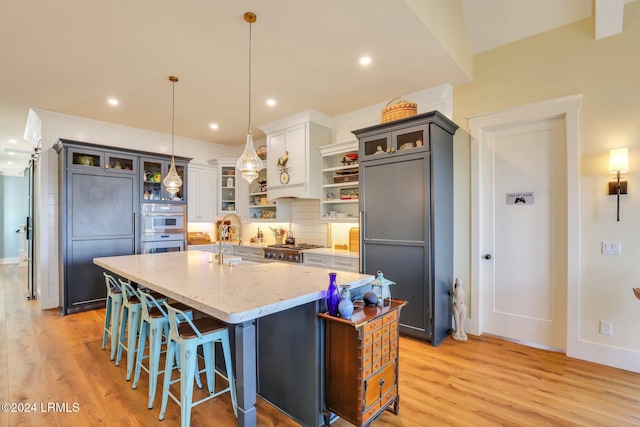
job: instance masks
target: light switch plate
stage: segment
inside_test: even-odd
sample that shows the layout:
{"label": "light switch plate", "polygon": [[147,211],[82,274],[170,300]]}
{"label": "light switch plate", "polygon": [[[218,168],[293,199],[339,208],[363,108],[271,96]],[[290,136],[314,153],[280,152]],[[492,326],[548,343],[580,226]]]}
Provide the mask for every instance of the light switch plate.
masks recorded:
{"label": "light switch plate", "polygon": [[617,241],[602,241],[602,254],[609,255],[621,255],[621,242]]}

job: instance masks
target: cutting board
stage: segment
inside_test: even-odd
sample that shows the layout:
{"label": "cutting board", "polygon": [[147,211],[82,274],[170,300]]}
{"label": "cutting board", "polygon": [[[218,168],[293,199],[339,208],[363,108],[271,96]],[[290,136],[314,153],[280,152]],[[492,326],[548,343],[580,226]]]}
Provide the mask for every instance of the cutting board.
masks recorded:
{"label": "cutting board", "polygon": [[360,240],[359,233],[359,229],[358,227],[354,227],[349,229],[349,251],[352,252],[359,252],[359,244]]}

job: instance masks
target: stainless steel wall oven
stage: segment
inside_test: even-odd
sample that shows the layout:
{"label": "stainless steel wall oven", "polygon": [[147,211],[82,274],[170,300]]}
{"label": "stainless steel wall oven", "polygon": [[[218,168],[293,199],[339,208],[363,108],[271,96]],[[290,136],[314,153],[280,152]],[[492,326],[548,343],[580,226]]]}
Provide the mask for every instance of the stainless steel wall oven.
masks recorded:
{"label": "stainless steel wall oven", "polygon": [[182,251],[186,250],[187,233],[186,220],[186,205],[154,204],[141,204],[141,253],[155,253],[177,251]]}

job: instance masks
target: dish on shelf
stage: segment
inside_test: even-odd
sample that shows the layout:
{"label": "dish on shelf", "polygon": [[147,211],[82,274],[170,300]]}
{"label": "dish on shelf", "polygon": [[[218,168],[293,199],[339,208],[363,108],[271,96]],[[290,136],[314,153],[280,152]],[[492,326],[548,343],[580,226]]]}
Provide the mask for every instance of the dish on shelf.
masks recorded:
{"label": "dish on shelf", "polygon": [[78,156],[76,157],[77,163],[78,164],[86,166],[94,166],[94,160],[93,156],[85,155],[81,155],[83,156]]}
{"label": "dish on shelf", "polygon": [[358,160],[358,153],[348,153],[343,156],[341,162],[344,166],[356,164]]}

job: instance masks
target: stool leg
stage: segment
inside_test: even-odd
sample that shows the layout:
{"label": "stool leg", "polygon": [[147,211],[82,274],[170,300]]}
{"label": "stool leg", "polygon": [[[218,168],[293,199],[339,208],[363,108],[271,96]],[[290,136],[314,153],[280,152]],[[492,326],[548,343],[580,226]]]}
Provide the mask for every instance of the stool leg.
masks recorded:
{"label": "stool leg", "polygon": [[205,371],[208,388],[209,393],[212,394],[215,389],[215,341],[203,344],[203,354],[205,362]]}
{"label": "stool leg", "polygon": [[130,316],[127,340],[127,370],[126,379],[128,382],[131,378],[132,373],[134,364],[134,359],[136,352],[136,346],[138,334],[140,323],[139,314],[140,316],[140,310],[134,310],[136,309],[130,311]]}
{"label": "stool leg", "polygon": [[163,328],[158,322],[154,322],[151,332],[149,347],[149,393],[148,408],[152,409],[157,387],[157,381],[159,374],[159,363],[163,333],[162,334]]}
{"label": "stool leg", "polygon": [[144,352],[145,345],[147,340],[149,327],[149,323],[145,321],[142,321],[140,330],[136,360],[135,364],[134,379],[132,386],[133,389],[136,389],[138,383],[143,362]]}
{"label": "stool leg", "polygon": [[129,308],[124,305],[121,318],[122,320],[119,333],[118,342],[117,355],[115,365],[119,366],[121,360],[122,354],[122,350],[124,347],[124,342],[126,334],[127,324],[128,319],[129,315]]}
{"label": "stool leg", "polygon": [[226,371],[231,393],[232,404],[234,412],[237,419],[237,400],[235,382],[235,378],[233,374],[232,361],[231,356],[229,336],[225,334],[221,340],[224,358]]}
{"label": "stool leg", "polygon": [[104,350],[107,342],[108,336],[110,332],[109,330],[111,326],[111,314],[113,301],[112,297],[108,295],[106,301],[105,316],[104,325],[103,340],[101,349]]}
{"label": "stool leg", "polygon": [[191,414],[192,404],[193,390],[197,353],[197,345],[184,342],[180,347],[180,358],[182,367],[180,384],[181,406],[181,427],[189,427]]}
{"label": "stool leg", "polygon": [[122,297],[120,294],[116,296],[112,296],[113,300],[114,300],[112,313],[111,342],[111,349],[110,360],[114,360],[118,346],[118,340],[120,333],[119,331],[121,316]]}
{"label": "stool leg", "polygon": [[171,374],[173,369],[176,349],[177,344],[169,338],[167,340],[167,349],[165,367],[163,385],[162,392],[162,396],[161,407],[159,415],[159,420],[163,421],[169,396],[169,391],[171,378]]}

